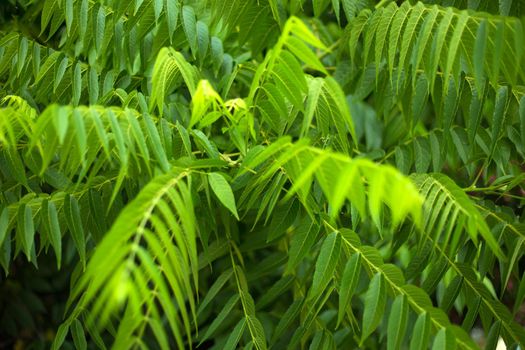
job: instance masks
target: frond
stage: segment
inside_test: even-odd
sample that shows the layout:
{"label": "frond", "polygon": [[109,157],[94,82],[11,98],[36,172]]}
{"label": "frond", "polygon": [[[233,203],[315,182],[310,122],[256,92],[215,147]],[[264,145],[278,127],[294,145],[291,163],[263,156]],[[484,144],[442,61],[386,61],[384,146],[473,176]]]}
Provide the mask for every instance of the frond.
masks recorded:
{"label": "frond", "polygon": [[178,79],[182,78],[192,96],[194,95],[197,87],[198,76],[195,68],[186,61],[183,55],[171,48],[162,48],[158,55],[154,66],[152,78],[152,89],[153,93],[150,100],[150,107],[157,106],[160,113],[162,115],[164,103],[164,99],[167,94],[172,91],[176,84]]}
{"label": "frond", "polygon": [[[309,134],[309,128],[315,118],[315,127],[319,133],[319,139],[326,144],[332,145],[338,150],[348,153],[352,148],[352,144],[348,139],[350,135],[355,146],[356,142],[354,126],[346,99],[338,84],[331,77],[311,79],[304,74],[300,64],[301,60],[308,67],[324,74],[328,74],[319,59],[311,50],[309,46],[326,51],[328,50],[310,31],[303,23],[296,18],[292,17],[286,22],[279,40],[255,73],[246,102],[249,106],[254,105],[261,116],[262,122],[267,123],[274,132],[280,136],[293,127],[297,114],[301,113],[303,117],[300,136]],[[292,114],[292,118],[282,117]]]}
{"label": "frond", "polygon": [[[185,348],[184,333],[190,345],[192,336],[192,322],[195,318],[195,294],[197,290],[198,262],[196,243],[197,231],[193,206],[191,179],[190,172],[175,168],[149,182],[133,201],[125,207],[90,259],[85,271],[73,288],[70,305],[75,307],[66,325],[86,310],[90,310],[85,319],[86,326],[97,334],[105,328],[115,328],[113,348],[131,348],[148,329],[152,331],[160,348],[169,349],[169,339],[173,339],[180,348]],[[171,334],[160,326],[165,316]],[[117,314],[120,319],[117,325],[113,319]],[[55,343],[55,348],[59,348],[60,344]]]}
{"label": "frond", "polygon": [[424,0],[423,3],[453,6],[453,7],[460,9],[468,9],[478,11],[488,12],[505,16],[522,17],[525,13],[525,7],[520,1],[504,0],[497,1],[483,0],[478,1],[458,0],[449,1],[439,0]]}
{"label": "frond", "polygon": [[[376,225],[381,228],[383,211],[382,207],[383,203],[389,208],[394,227],[410,214],[415,222],[419,225],[421,199],[410,181],[391,167],[379,165],[366,159],[352,159],[347,156],[309,146],[306,142],[294,144],[284,137],[265,149],[258,149],[243,163],[239,178],[249,170],[256,171],[239,200],[239,206],[248,209],[255,205],[254,199],[264,192],[266,196],[279,197],[285,183],[280,181],[278,186],[269,190],[272,183],[280,177],[281,172],[292,185],[286,194],[286,198],[291,198],[296,192],[305,207],[311,212],[318,212],[317,205],[311,196],[313,180],[319,185],[330,207],[329,212],[332,217],[337,216],[345,201],[349,200],[363,218],[369,212]],[[266,210],[267,200],[262,200],[257,208],[259,217]],[[404,199],[401,203],[398,198],[402,195]],[[271,206],[267,215],[271,213]]]}
{"label": "frond", "polygon": [[[80,181],[85,176],[95,177],[101,169],[102,163],[119,165],[122,177],[144,169],[151,174],[155,165],[164,170],[169,168],[168,158],[172,156],[172,151],[166,145],[173,145],[173,138],[162,129],[176,129],[177,127],[163,119],[155,120],[149,115],[130,108],[107,108],[100,106],[78,107],[51,105],[34,120],[31,114],[12,114],[22,118],[20,124],[24,126],[24,138],[28,144],[24,146],[28,153],[36,151],[33,156],[39,155],[37,171],[41,176],[51,164],[55,164],[55,158],[58,154],[58,170],[63,172],[68,178],[78,173]],[[1,134],[3,139],[12,141],[14,130],[7,130]],[[18,147],[18,141],[9,145]]]}
{"label": "frond", "polygon": [[434,241],[438,242],[440,247],[450,256],[455,256],[458,247],[465,244],[465,238],[461,233],[466,232],[471,240],[476,244],[478,243],[478,235],[481,235],[484,241],[497,256],[503,257],[501,250],[484,219],[473,203],[460,187],[457,186],[451,179],[444,175],[435,173],[436,174],[429,174],[413,175],[412,178],[424,200],[423,232],[431,237]]}
{"label": "frond", "polygon": [[[470,349],[478,349],[466,332],[459,327],[452,325],[445,313],[438,308],[434,307],[427,293],[413,284],[406,284],[402,271],[394,265],[384,263],[380,253],[376,248],[361,244],[359,237],[353,231],[346,229],[339,230],[345,253],[349,254],[350,258],[346,264],[343,275],[338,282],[338,291],[343,304],[339,306],[340,318],[345,318],[347,313],[353,317],[352,312],[348,307],[348,302],[355,291],[356,285],[352,280],[359,277],[359,271],[364,268],[371,279],[365,298],[365,304],[363,320],[361,343],[379,326],[382,319],[388,315],[388,337],[395,339],[404,337],[402,324],[407,321],[404,315],[408,311],[395,312],[393,304],[390,314],[386,312],[386,298],[395,299],[403,305],[399,307],[410,307],[418,317],[415,326],[422,322],[426,324],[424,328],[429,328],[427,332],[413,332],[411,343],[428,344],[430,337],[430,329],[438,337],[440,332],[445,331],[449,332],[461,348]],[[390,322],[399,326],[400,327],[391,327]],[[346,290],[350,286],[354,287],[350,290]]]}
{"label": "frond", "polygon": [[[430,90],[434,91],[435,77],[442,75],[443,90],[447,92],[449,84],[453,81],[457,82],[461,80],[461,73],[474,78],[478,92],[486,78],[493,86],[503,81],[512,86],[523,85],[525,73],[522,68],[524,59],[522,42],[523,32],[523,23],[519,19],[511,17],[492,16],[487,14],[455,10],[451,7],[428,6],[421,3],[412,6],[406,2],[399,7],[394,3],[371,13],[365,11],[361,14],[366,17],[366,22],[351,29],[352,33],[350,51],[354,53],[357,48],[357,37],[363,38],[363,64],[374,63],[377,68],[385,63],[389,70],[390,79],[394,79],[394,67],[398,67],[397,80],[403,71],[409,76],[414,85],[420,71],[424,72],[429,79]],[[509,55],[502,55],[503,50]]]}
{"label": "frond", "polygon": [[[521,326],[517,324],[509,310],[502,304],[490,290],[488,286],[493,288],[491,283],[483,279],[479,275],[472,267],[465,263],[452,261],[447,257],[445,252],[440,248],[440,244],[433,241],[434,247],[442,259],[445,259],[447,264],[453,273],[448,276],[451,282],[447,285],[439,307],[447,311],[462,291],[464,296],[468,296],[462,304],[467,307],[468,310],[463,321],[463,327],[467,329],[472,328],[473,324],[479,315],[485,329],[489,329],[494,322],[499,322],[502,326],[499,334],[510,344],[514,343],[521,344],[525,342],[525,332]],[[428,279],[436,280],[431,274]]]}
{"label": "frond", "polygon": [[276,40],[279,29],[278,21],[272,15],[272,6],[271,2],[264,2],[253,0],[238,0],[230,1],[226,3],[219,0],[211,0],[210,3],[212,23],[226,32],[238,34],[239,45],[248,44],[254,56],[259,54],[263,48],[271,46]]}

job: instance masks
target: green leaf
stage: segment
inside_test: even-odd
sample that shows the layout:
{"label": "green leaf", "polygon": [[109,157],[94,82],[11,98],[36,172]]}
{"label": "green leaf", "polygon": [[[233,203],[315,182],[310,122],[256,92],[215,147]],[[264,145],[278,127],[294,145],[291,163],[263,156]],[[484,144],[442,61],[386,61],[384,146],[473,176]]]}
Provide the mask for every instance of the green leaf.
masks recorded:
{"label": "green leaf", "polygon": [[485,350],[496,350],[498,346],[498,342],[500,338],[501,326],[501,321],[499,320],[495,322],[494,322],[489,331],[486,339]]}
{"label": "green leaf", "polygon": [[57,261],[57,266],[59,269],[61,265],[62,251],[62,239],[60,227],[56,207],[54,203],[50,201],[45,201],[42,206],[43,214],[43,219],[45,223],[49,237],[50,243],[53,248],[54,249]]}
{"label": "green leaf", "polygon": [[69,61],[67,57],[63,57],[63,58],[59,65],[57,67],[55,64],[55,73],[53,83],[53,93],[56,93],[56,91],[63,78],[67,68],[69,64]]}
{"label": "green leaf", "polygon": [[237,345],[239,342],[245,330],[246,322],[244,318],[242,318],[233,329],[229,336],[228,337],[226,342],[223,347],[224,350],[233,350],[237,349]]}
{"label": "green leaf", "polygon": [[81,2],[79,14],[79,36],[80,38],[84,38],[87,30],[88,18],[88,6],[89,0],[81,0]]}
{"label": "green leaf", "polygon": [[347,306],[351,300],[356,288],[359,281],[361,270],[361,255],[358,253],[354,253],[347,262],[344,269],[339,289],[339,311],[338,313],[337,328],[341,322],[346,315]]}
{"label": "green leaf", "polygon": [[75,347],[75,348],[79,350],[83,350],[87,349],[87,344],[82,324],[78,320],[74,320],[71,325],[71,333],[74,341]]}
{"label": "green leaf", "polygon": [[444,328],[439,331],[435,337],[432,347],[432,350],[455,350],[456,348],[456,341],[454,335],[446,329]]}
{"label": "green leaf", "polygon": [[425,52],[428,51],[427,44],[432,34],[432,30],[439,12],[438,6],[433,6],[428,12],[423,21],[414,50],[414,54],[412,57],[412,74],[414,83],[417,76],[416,72],[420,67],[421,61]]}
{"label": "green leaf", "polygon": [[493,157],[495,150],[497,144],[499,140],[501,131],[504,124],[504,120],[506,112],[507,103],[508,95],[508,88],[505,86],[501,86],[497,91],[492,122],[491,129],[492,130],[491,137],[491,141],[489,159]]}
{"label": "green leaf", "polygon": [[210,46],[211,44],[211,54],[213,62],[213,65],[215,73],[217,73],[223,62],[224,58],[224,52],[223,45],[221,39],[215,36],[212,36]]}
{"label": "green leaf", "polygon": [[67,30],[67,34],[70,35],[72,24],[73,19],[74,21],[74,4],[73,0],[65,0],[65,9],[64,14],[66,25]]}
{"label": "green leaf", "polygon": [[73,123],[75,131],[75,134],[78,146],[78,152],[79,158],[83,166],[85,165],[85,154],[87,150],[87,136],[85,126],[84,118],[81,113],[78,109],[74,109],[72,114],[73,118]]}
{"label": "green leaf", "polygon": [[480,310],[482,296],[477,296],[472,298],[467,301],[468,309],[468,310],[463,320],[462,327],[463,329],[468,330],[472,329],[477,318]]}
{"label": "green leaf", "polygon": [[499,11],[501,15],[505,16],[509,16],[509,13],[512,6],[512,0],[500,0],[498,1],[499,5]]}
{"label": "green leaf", "polygon": [[102,48],[102,43],[104,39],[106,15],[105,10],[103,6],[99,6],[97,11],[96,11],[94,23],[94,32],[95,36],[94,37],[95,47],[98,54],[99,54]]}
{"label": "green leaf", "polygon": [[285,331],[292,329],[291,326],[292,322],[299,316],[301,309],[303,305],[303,299],[294,300],[294,301],[282,316],[279,321],[275,329],[274,333],[272,337],[272,344],[281,337]]}
{"label": "green leaf", "polygon": [[410,7],[408,3],[405,3],[398,8],[391,22],[389,30],[388,44],[385,47],[385,51],[387,51],[387,58],[389,71],[392,76],[393,72],[393,67],[395,62],[396,56],[399,51],[400,45],[398,44],[400,40],[401,34],[404,30],[404,25],[407,20],[407,15],[412,8]]}
{"label": "green leaf", "polygon": [[180,5],[178,0],[175,1],[171,0],[165,0],[166,2],[165,6],[166,10],[166,15],[168,27],[168,31],[170,40],[172,40],[176,28],[177,28],[179,12],[180,10]]}
{"label": "green leaf", "polygon": [[[381,14],[381,19],[379,23],[378,28],[375,35],[375,62],[376,66],[379,66],[383,57],[383,53],[388,32],[391,23],[397,11],[397,5],[391,2],[388,6],[384,8]],[[379,74],[379,69],[376,72],[376,80]]]}
{"label": "green leaf", "polygon": [[326,8],[329,4],[330,0],[314,0],[312,1],[313,5],[314,15],[316,17],[320,17],[322,13]]}
{"label": "green leaf", "polygon": [[485,57],[487,38],[487,20],[482,20],[477,29],[475,42],[474,49],[474,55],[473,60],[475,81],[476,83],[476,91],[483,91],[482,85],[485,77],[484,72],[484,67]]}
{"label": "green leaf", "polygon": [[299,59],[312,68],[317,70],[323,73],[328,75],[328,73],[323,65],[319,59],[305,43],[297,38],[292,36],[286,39],[286,47]]}
{"label": "green leaf", "polygon": [[99,85],[98,74],[96,70],[92,68],[89,68],[89,77],[88,88],[89,100],[89,104],[93,105],[97,103],[99,98]]}
{"label": "green leaf", "polygon": [[309,299],[316,298],[323,291],[334,276],[334,272],[338,262],[341,249],[341,238],[338,232],[333,232],[327,235],[321,247],[321,249],[316,262],[315,269],[313,277],[312,286],[309,293]]}
{"label": "green leaf", "polygon": [[0,215],[0,245],[1,247],[7,235],[9,226],[9,211],[7,207],[4,207]]}
{"label": "green leaf", "polygon": [[148,140],[151,144],[153,152],[159,164],[164,172],[166,172],[170,169],[170,165],[167,158],[163,145],[162,145],[160,136],[158,130],[153,121],[151,117],[148,113],[143,113],[142,117],[146,126],[146,130],[148,138]]}
{"label": "green leaf", "polygon": [[283,51],[272,75],[274,81],[279,91],[283,95],[299,110],[303,110],[303,97],[302,93],[307,91],[307,86],[305,78],[302,73],[300,65],[292,55],[286,51]]}
{"label": "green leaf", "polygon": [[199,20],[196,24],[197,38],[198,53],[198,57],[202,60],[203,60],[207,53],[210,41],[208,27],[205,23]]}
{"label": "green leaf", "polygon": [[194,137],[194,139],[196,142],[200,147],[202,149],[207,153],[210,158],[218,159],[219,157],[219,152],[216,145],[210,141],[208,137],[201,131],[197,129],[193,129],[191,132]]}
{"label": "green leaf", "polygon": [[268,220],[271,213],[272,217],[269,228],[268,236],[266,240],[267,242],[271,242],[280,237],[287,232],[288,228],[292,226],[297,217],[297,214],[299,210],[299,204],[296,200],[291,200],[282,206],[278,206],[273,212],[268,211]]}
{"label": "green leaf", "polygon": [[202,337],[200,344],[205,340],[209,338],[225,320],[226,317],[230,314],[232,310],[240,299],[239,294],[234,294],[236,295],[231,296],[229,300],[225,303],[223,308],[215,318]]}
{"label": "green leaf", "polygon": [[414,326],[412,333],[410,344],[410,350],[414,350],[427,349],[429,344],[431,328],[431,320],[427,312],[422,312],[418,317]]}
{"label": "green leaf", "polygon": [[79,254],[81,262],[85,268],[86,258],[86,240],[78,202],[76,198],[68,194],[64,200],[64,210],[66,217],[67,223],[74,242],[76,248]]}
{"label": "green leaf", "polygon": [[71,322],[67,321],[60,325],[54,338],[51,348],[53,350],[57,350],[61,349],[64,342],[69,332],[70,327],[70,323]]}
{"label": "green leaf", "polygon": [[35,231],[33,219],[33,213],[31,207],[25,204],[24,204],[19,207],[18,217],[17,219],[20,226],[21,233],[22,237],[22,245],[24,252],[28,259],[28,261],[31,261],[32,256],[31,252],[33,248],[34,242]]}
{"label": "green leaf", "polygon": [[501,62],[503,57],[505,24],[502,20],[495,23],[496,28],[495,33],[493,40],[493,44],[491,52],[492,56],[492,62],[490,74],[490,80],[492,84],[497,84],[499,79],[501,66]]}
{"label": "green leaf", "polygon": [[154,0],[153,5],[154,12],[155,16],[155,21],[157,22],[163,9],[163,0]]}
{"label": "green leaf", "polygon": [[425,138],[418,138],[414,140],[414,144],[415,164],[416,172],[421,173],[425,173],[428,169],[431,161],[431,157],[429,153],[430,146]]}
{"label": "green leaf", "polygon": [[10,232],[8,232],[6,238],[3,243],[0,247],[0,263],[4,269],[4,270],[6,277],[9,273],[9,269],[11,260],[11,245],[12,245]]}
{"label": "green leaf", "polygon": [[385,310],[386,302],[386,291],[384,279],[382,274],[378,272],[373,277],[370,283],[367,291],[365,297],[362,326],[361,344],[371,335],[381,322]]}
{"label": "green leaf", "polygon": [[287,292],[287,290],[291,288],[294,281],[294,277],[289,275],[284,276],[268,289],[264,295],[259,299],[256,305],[256,309],[260,309],[264,308],[273,301]]}
{"label": "green leaf", "polygon": [[221,203],[239,220],[234,196],[231,187],[227,181],[222,174],[218,173],[209,173],[208,178],[210,185],[213,191]]}
{"label": "green leaf", "polygon": [[[430,82],[431,90],[433,90],[435,78],[437,75],[437,71],[438,65],[440,61],[445,40],[454,16],[452,7],[447,7],[440,21],[436,32],[434,38],[431,48],[430,55],[430,69],[426,71],[430,78]],[[445,91],[447,86],[445,85]]]}
{"label": "green leaf", "polygon": [[518,290],[515,301],[513,309],[513,313],[516,313],[519,308],[520,308],[522,304],[525,299],[525,279],[521,279],[521,281],[519,285]]}
{"label": "green leaf", "polygon": [[161,350],[169,350],[169,344],[168,337],[167,337],[161,324],[157,319],[149,319],[149,324],[151,328]]}
{"label": "green leaf", "polygon": [[290,250],[288,254],[288,262],[286,270],[288,274],[293,271],[301,261],[309,252],[316,240],[320,227],[316,222],[308,217],[305,217],[299,224],[292,236]]}
{"label": "green leaf", "polygon": [[184,31],[192,52],[192,53],[195,58],[198,50],[197,35],[197,29],[195,13],[193,7],[184,5],[182,11],[182,19]]}
{"label": "green leaf", "polygon": [[463,277],[458,275],[453,279],[447,287],[441,301],[440,307],[443,311],[448,312],[452,306],[458,295],[461,290],[462,285],[463,281]]}
{"label": "green leaf", "polygon": [[397,296],[392,305],[388,321],[387,338],[387,349],[400,349],[404,338],[407,326],[408,314],[408,303],[406,297],[402,295]]}
{"label": "green leaf", "polygon": [[322,89],[324,82],[321,78],[313,78],[308,83],[308,93],[306,101],[306,105],[302,127],[301,134],[303,137],[307,135],[309,130],[311,126],[315,111],[318,105],[319,98],[322,92]]}
{"label": "green leaf", "polygon": [[[406,67],[407,65],[406,59],[410,47],[414,45],[415,37],[417,34],[417,27],[424,13],[425,8],[422,2],[418,2],[411,12],[407,21],[407,25],[403,31],[403,36],[401,42],[401,47],[399,57],[399,67]],[[403,69],[398,69],[398,75],[397,80],[399,81]],[[391,62],[391,69],[393,69],[393,62]]]}
{"label": "green leaf", "polygon": [[522,143],[523,144],[525,144],[525,96],[524,96],[520,99],[519,104],[519,110],[520,128],[520,132]]}
{"label": "green leaf", "polygon": [[28,51],[28,40],[24,37],[22,37],[19,44],[18,54],[17,61],[18,59],[17,66],[17,75],[20,76],[24,66],[27,64],[26,59]]}
{"label": "green leaf", "polygon": [[[463,32],[466,26],[469,19],[469,15],[466,11],[462,11],[458,17],[457,21],[454,25],[454,30],[451,37],[448,48],[447,58],[445,64],[444,75],[445,77],[444,88],[447,89],[451,73],[456,60],[458,49],[462,38]],[[476,41],[480,40],[476,38]]]}
{"label": "green leaf", "polygon": [[219,292],[229,280],[233,274],[233,269],[228,269],[221,274],[215,281],[209,289],[205,297],[200,304],[198,309],[197,314],[201,314],[205,310],[207,306],[216,296]]}

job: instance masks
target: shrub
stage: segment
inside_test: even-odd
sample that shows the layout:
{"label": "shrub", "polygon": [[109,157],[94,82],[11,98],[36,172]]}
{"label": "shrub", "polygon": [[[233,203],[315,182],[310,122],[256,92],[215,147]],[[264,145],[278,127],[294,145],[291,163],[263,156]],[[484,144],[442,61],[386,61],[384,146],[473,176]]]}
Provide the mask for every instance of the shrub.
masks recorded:
{"label": "shrub", "polygon": [[250,0],[134,0],[10,0],[0,5],[0,99],[0,263],[5,273],[0,279],[0,347],[106,348],[321,349],[341,348],[478,349],[473,330],[482,330],[489,350],[502,338],[509,348],[525,345],[523,301],[525,297],[525,225],[522,210],[525,197],[525,102],[524,7],[520,1],[496,1]]}

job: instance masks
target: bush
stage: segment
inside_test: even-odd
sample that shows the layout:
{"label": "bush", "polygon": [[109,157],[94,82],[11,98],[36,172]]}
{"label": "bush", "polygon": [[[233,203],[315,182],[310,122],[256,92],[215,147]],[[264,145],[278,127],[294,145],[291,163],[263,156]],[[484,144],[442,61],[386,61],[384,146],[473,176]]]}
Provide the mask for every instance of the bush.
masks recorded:
{"label": "bush", "polygon": [[10,0],[0,5],[0,187],[0,263],[5,273],[0,279],[0,347],[69,349],[103,348],[322,349],[425,349],[479,348],[481,329],[487,349],[493,349],[501,337],[510,349],[525,345],[523,301],[525,297],[525,224],[522,212],[525,199],[525,86],[524,7],[520,1],[495,1],[255,0],[131,1],[103,0]]}

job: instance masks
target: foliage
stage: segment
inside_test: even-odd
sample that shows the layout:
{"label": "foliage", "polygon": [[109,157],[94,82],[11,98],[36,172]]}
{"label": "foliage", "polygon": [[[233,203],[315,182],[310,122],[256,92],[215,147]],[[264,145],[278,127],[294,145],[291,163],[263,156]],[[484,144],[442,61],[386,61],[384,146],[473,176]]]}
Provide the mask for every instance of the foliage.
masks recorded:
{"label": "foliage", "polygon": [[525,221],[522,212],[525,201],[525,9],[521,1],[257,0],[133,0],[10,0],[0,4],[0,263],[5,273],[0,279],[0,346],[46,348],[196,348],[235,349],[299,348],[478,349],[472,331],[482,328],[489,348],[501,337],[510,349],[525,345],[522,304],[525,298]]}

